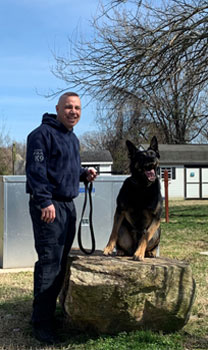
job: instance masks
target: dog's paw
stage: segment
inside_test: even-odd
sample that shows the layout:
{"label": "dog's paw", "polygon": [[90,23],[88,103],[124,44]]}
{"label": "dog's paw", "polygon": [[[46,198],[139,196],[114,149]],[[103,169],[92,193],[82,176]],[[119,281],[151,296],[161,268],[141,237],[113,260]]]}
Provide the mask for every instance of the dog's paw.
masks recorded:
{"label": "dog's paw", "polygon": [[142,255],[134,255],[133,258],[134,261],[144,261],[144,256]]}
{"label": "dog's paw", "polygon": [[145,254],[145,257],[150,258],[155,258],[156,256],[156,250],[154,251],[149,251],[148,253],[148,250]]}
{"label": "dog's paw", "polygon": [[112,250],[108,247],[104,247],[106,248],[103,250],[103,255],[107,256],[112,254]]}

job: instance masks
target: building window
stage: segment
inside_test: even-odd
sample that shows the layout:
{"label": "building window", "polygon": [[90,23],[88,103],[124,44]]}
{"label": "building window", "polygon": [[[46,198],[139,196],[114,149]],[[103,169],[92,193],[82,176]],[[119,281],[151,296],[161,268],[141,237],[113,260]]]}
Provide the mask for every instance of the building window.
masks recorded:
{"label": "building window", "polygon": [[167,170],[168,172],[168,179],[176,179],[176,174],[175,167],[160,167],[159,170],[159,174],[160,178],[164,179],[164,171]]}

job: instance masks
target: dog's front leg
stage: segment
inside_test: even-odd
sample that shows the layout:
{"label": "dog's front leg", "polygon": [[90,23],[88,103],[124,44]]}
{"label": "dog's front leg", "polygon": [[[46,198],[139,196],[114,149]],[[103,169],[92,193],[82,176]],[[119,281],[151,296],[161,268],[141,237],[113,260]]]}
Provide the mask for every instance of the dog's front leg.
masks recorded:
{"label": "dog's front leg", "polygon": [[134,255],[133,259],[136,260],[143,261],[144,259],[144,258],[148,243],[151,239],[160,225],[160,220],[158,220],[154,219],[148,229],[144,232],[142,237],[139,242],[138,247]]}
{"label": "dog's front leg", "polygon": [[108,255],[112,254],[113,251],[115,247],[118,237],[118,232],[121,224],[124,218],[124,214],[118,212],[118,208],[117,207],[114,217],[113,227],[112,230],[108,243],[103,252],[104,255]]}

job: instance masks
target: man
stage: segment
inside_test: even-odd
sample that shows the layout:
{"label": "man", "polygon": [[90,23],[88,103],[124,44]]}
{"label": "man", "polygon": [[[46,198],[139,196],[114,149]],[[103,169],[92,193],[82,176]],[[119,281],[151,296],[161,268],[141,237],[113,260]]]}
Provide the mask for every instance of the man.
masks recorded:
{"label": "man", "polygon": [[80,164],[79,142],[73,131],[74,126],[79,122],[81,115],[81,104],[79,96],[75,93],[69,92],[63,94],[59,99],[56,109],[57,115],[47,113],[43,115],[42,124],[30,133],[27,140],[27,149],[26,172],[27,177],[26,190],[30,195],[30,200],[29,204],[34,233],[35,245],[38,256],[38,260],[35,265],[34,278],[34,295],[32,319],[33,328],[35,337],[40,341],[50,344],[54,343],[56,339],[53,330],[53,319],[55,311],[57,298],[62,286],[66,267],[67,257],[72,245],[75,235],[76,213],[73,200],[79,193],[79,181],[93,181],[97,175],[95,169],[90,169],[82,168]]}

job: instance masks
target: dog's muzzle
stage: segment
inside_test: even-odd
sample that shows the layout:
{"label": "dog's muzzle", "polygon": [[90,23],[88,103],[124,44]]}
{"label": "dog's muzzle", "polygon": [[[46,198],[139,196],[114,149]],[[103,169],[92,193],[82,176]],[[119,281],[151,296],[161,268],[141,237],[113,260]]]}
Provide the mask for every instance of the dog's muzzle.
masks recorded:
{"label": "dog's muzzle", "polygon": [[152,170],[145,170],[145,174],[147,178],[150,182],[154,182],[156,178],[156,174],[154,169],[150,169]]}

